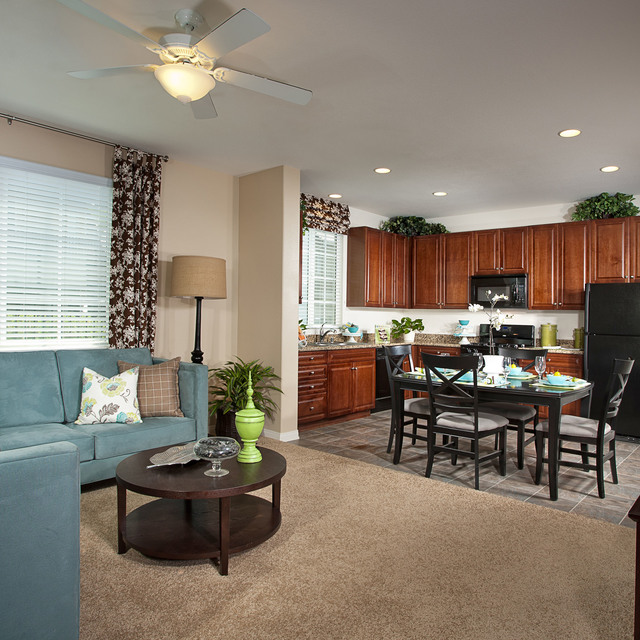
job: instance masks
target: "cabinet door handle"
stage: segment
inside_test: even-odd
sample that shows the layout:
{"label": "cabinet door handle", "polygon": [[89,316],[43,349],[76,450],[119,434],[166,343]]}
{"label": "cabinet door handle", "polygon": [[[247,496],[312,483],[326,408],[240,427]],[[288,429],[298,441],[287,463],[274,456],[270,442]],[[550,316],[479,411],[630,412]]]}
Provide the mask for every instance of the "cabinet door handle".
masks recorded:
{"label": "cabinet door handle", "polygon": [[310,411],[314,410],[315,408],[316,407],[312,406],[310,407]]}
{"label": "cabinet door handle", "polygon": [[310,385],[310,389],[314,389],[315,387],[315,385]]}
{"label": "cabinet door handle", "polygon": [[357,367],[351,367],[351,370],[357,370]]}
{"label": "cabinet door handle", "polygon": [[315,373],[315,371],[311,371],[309,375],[314,375]]}

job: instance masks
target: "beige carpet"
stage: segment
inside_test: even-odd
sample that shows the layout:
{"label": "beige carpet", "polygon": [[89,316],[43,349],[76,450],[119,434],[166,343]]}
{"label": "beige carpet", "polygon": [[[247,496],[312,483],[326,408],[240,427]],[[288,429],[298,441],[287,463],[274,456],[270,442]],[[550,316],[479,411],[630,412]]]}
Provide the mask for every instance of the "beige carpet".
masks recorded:
{"label": "beige carpet", "polygon": [[[178,562],[151,560],[130,549],[125,555],[116,554],[116,493],[114,485],[82,492],[81,543],[81,640],[198,640],[255,638],[266,639],[429,639],[440,640],[597,639],[610,640],[631,638],[633,625],[634,533],[631,529],[446,484],[266,439],[263,443],[286,456],[289,467],[282,484],[282,526],[275,536],[259,547],[230,558],[229,576],[222,577],[208,561]],[[130,493],[129,509],[146,499]]]}

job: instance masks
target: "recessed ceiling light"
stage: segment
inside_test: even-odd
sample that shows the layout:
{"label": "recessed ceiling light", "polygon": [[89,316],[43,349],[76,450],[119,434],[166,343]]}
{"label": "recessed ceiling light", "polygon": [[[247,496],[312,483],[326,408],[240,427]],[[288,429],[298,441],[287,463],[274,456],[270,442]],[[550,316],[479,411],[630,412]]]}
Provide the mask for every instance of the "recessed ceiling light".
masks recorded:
{"label": "recessed ceiling light", "polygon": [[375,172],[379,174],[387,174],[391,172],[391,169],[384,167],[378,167],[380,168],[375,168],[374,171]]}
{"label": "recessed ceiling light", "polygon": [[433,195],[437,197],[443,197],[448,195],[448,193],[443,191],[435,191],[437,192],[433,192],[432,196]]}
{"label": "recessed ceiling light", "polygon": [[342,198],[342,194],[334,193],[333,194],[329,194],[328,198],[337,199]]}
{"label": "recessed ceiling light", "polygon": [[566,130],[561,131],[557,134],[561,137],[568,138],[579,136],[581,133],[581,131],[577,129],[568,129]]}
{"label": "recessed ceiling light", "polygon": [[601,172],[609,173],[610,172],[615,172],[619,170],[619,167],[614,165],[609,165],[611,166],[605,166],[601,168],[600,169]]}

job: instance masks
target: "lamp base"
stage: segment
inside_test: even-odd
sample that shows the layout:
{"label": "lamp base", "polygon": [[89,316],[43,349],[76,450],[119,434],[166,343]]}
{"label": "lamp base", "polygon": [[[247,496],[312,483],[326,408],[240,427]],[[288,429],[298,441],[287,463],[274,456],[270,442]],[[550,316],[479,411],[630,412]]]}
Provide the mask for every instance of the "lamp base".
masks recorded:
{"label": "lamp base", "polygon": [[195,350],[191,352],[191,362],[194,363],[199,364],[203,364],[203,358],[204,352],[200,350]]}

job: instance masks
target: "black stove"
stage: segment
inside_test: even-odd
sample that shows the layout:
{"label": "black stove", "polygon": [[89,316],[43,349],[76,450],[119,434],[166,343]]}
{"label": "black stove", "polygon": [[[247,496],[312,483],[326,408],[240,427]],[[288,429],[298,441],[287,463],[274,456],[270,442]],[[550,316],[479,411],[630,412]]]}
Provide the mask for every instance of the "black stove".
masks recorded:
{"label": "black stove", "polygon": [[[535,346],[535,325],[525,325],[505,324],[499,329],[493,329],[493,339],[496,350],[500,346],[504,346],[522,348],[531,348]],[[489,354],[490,345],[489,328],[489,324],[480,324],[478,342],[460,345],[461,354],[470,353],[474,353]]]}

